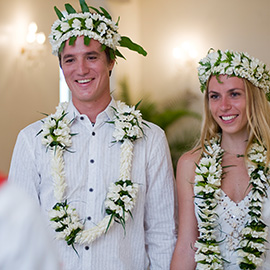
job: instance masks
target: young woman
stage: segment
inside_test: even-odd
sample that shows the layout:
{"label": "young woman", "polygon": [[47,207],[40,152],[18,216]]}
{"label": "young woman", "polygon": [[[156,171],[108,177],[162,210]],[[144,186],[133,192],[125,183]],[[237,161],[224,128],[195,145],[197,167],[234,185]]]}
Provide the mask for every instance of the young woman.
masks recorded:
{"label": "young woman", "polygon": [[270,157],[270,138],[270,105],[267,99],[270,89],[270,75],[264,64],[244,53],[217,50],[210,52],[199,64],[199,76],[202,92],[205,92],[205,114],[199,146],[181,156],[177,166],[177,185],[179,209],[179,221],[178,238],[171,264],[171,270],[214,269],[256,269],[263,270],[270,269],[270,237],[269,233],[270,215],[269,187],[270,171],[269,161]]}

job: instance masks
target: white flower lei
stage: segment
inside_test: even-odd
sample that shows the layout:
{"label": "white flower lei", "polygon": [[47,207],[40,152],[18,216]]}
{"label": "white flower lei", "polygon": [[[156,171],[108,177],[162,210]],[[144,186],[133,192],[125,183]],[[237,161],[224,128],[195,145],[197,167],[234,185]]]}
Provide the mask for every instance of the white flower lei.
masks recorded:
{"label": "white flower lei", "polygon": [[134,107],[128,107],[124,102],[116,101],[115,116],[114,121],[108,122],[115,124],[115,130],[113,134],[116,142],[121,142],[120,171],[120,175],[119,180],[110,185],[105,202],[106,212],[108,215],[95,226],[86,230],[83,225],[76,210],[71,208],[65,197],[65,192],[67,185],[65,181],[64,164],[63,152],[71,146],[71,137],[75,135],[70,133],[70,127],[73,121],[66,119],[68,102],[60,103],[56,110],[56,113],[47,117],[43,122],[42,130],[38,133],[42,135],[42,143],[51,151],[52,157],[51,167],[54,184],[54,195],[57,202],[50,213],[50,218],[53,227],[58,234],[56,239],[63,239],[74,248],[74,243],[82,244],[87,243],[89,244],[109,230],[115,221],[120,222],[125,231],[125,223],[129,215],[132,216],[131,212],[136,202],[138,188],[138,184],[131,182],[131,174],[133,150],[133,142],[137,139],[143,137],[142,120],[141,113]]}
{"label": "white flower lei", "polygon": [[206,84],[208,80],[211,75],[217,76],[222,74],[244,78],[248,80],[256,86],[264,90],[266,94],[270,92],[270,76],[269,71],[264,63],[257,59],[251,57],[246,53],[234,52],[230,50],[222,51],[218,50],[216,51],[211,51],[205,58],[201,59],[199,63],[198,72],[199,80],[201,84],[201,90],[203,93],[206,89]]}
{"label": "white flower lei", "polygon": [[[195,258],[197,265],[196,269],[216,269],[223,269],[223,259],[220,252],[219,246],[214,233],[217,224],[218,215],[215,210],[217,205],[221,190],[222,167],[221,164],[224,150],[220,147],[220,138],[214,138],[210,141],[211,145],[206,144],[205,147],[208,154],[204,151],[196,170],[195,184],[194,189],[195,197],[198,198],[199,217],[201,221],[199,224],[199,237],[195,244],[196,249]],[[267,190],[269,182],[266,176],[269,172],[269,167],[266,167],[266,149],[257,143],[253,143],[248,154],[248,159],[253,162],[248,164],[248,173],[250,177],[250,184],[252,187],[252,197],[249,207],[248,220],[245,226],[241,232],[241,240],[237,250],[239,267],[242,269],[255,269],[263,263],[262,256],[266,249],[265,244],[267,237],[268,229],[262,218],[262,208],[264,199],[267,195]]]}

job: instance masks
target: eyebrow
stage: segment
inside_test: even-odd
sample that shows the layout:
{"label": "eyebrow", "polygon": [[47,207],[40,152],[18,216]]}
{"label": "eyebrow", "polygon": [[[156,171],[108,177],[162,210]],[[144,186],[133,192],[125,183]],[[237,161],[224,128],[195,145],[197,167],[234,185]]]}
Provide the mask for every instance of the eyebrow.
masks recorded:
{"label": "eyebrow", "polygon": [[[83,55],[86,56],[94,56],[92,55],[96,56],[100,54],[99,53],[95,51],[89,51],[91,52],[87,52]],[[76,55],[74,54],[67,54],[63,56],[63,60],[67,59],[68,58],[73,57]]]}
{"label": "eyebrow", "polygon": [[[244,91],[244,89],[236,87],[237,88],[233,88],[226,91],[227,92],[232,92],[236,90],[240,90]],[[208,93],[220,93],[217,91],[213,90],[209,90]]]}

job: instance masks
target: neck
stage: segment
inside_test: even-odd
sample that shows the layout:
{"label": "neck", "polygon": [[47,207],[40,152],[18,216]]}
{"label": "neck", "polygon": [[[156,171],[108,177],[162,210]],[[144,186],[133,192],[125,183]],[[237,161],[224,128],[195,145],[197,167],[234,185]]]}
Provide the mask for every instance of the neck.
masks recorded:
{"label": "neck", "polygon": [[76,108],[80,113],[80,114],[84,114],[89,118],[92,123],[95,123],[97,118],[98,114],[105,110],[111,101],[111,97],[107,98],[109,99],[103,100],[101,101],[103,102],[81,102],[76,100],[72,100],[74,105]]}
{"label": "neck", "polygon": [[247,144],[248,141],[247,136],[233,136],[226,134],[222,134],[222,137],[221,146],[224,150],[226,152],[230,154],[238,156],[242,156],[245,153]]}

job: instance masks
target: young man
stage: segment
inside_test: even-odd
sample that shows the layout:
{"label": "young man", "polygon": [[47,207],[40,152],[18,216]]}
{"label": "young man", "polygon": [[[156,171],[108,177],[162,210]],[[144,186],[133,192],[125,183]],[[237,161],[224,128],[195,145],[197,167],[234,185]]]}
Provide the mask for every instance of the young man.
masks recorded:
{"label": "young man", "polygon": [[70,4],[65,4],[68,15],[65,16],[55,7],[59,19],[53,24],[50,38],[54,54],[58,55],[65,78],[72,94],[72,101],[68,104],[60,104],[54,114],[25,128],[18,136],[12,159],[9,179],[23,187],[33,196],[42,207],[55,231],[59,253],[65,270],[83,269],[112,269],[119,270],[168,269],[175,243],[174,200],[174,182],[170,154],[164,132],[154,124],[144,122],[139,111],[113,99],[110,94],[109,78],[117,56],[123,57],[117,47],[126,47],[145,55],[143,48],[132,42],[129,38],[118,35],[117,28],[107,11],[102,8],[91,14],[84,0],[79,0],[83,12],[77,13]]}

